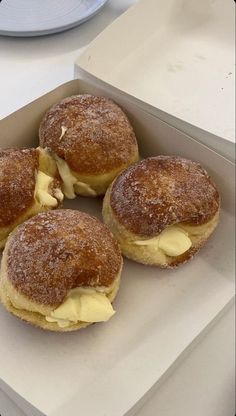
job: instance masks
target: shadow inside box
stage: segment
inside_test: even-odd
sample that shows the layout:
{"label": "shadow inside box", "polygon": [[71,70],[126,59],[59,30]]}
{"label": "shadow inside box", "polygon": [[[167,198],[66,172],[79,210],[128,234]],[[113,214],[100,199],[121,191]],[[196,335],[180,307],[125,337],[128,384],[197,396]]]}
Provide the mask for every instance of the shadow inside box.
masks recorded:
{"label": "shadow inside box", "polygon": [[74,200],[65,199],[63,203],[63,208],[68,209],[78,210],[84,212],[85,212],[96,217],[100,220],[102,220],[102,207],[103,197],[91,198],[87,197],[77,196]]}

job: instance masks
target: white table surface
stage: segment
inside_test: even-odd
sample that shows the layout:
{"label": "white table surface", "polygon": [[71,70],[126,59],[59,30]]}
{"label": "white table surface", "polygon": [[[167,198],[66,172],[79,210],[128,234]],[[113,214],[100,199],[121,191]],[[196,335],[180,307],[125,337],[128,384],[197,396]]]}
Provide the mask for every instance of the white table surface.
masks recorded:
{"label": "white table surface", "polygon": [[[110,0],[103,10],[95,17],[81,26],[64,33],[38,38],[5,38],[0,36],[0,118],[4,117],[43,94],[61,84],[73,78],[73,63],[85,46],[110,23],[130,6],[135,3],[135,0]],[[187,356],[183,361],[158,388],[154,389],[150,398],[141,409],[134,413],[138,416],[225,416],[234,416],[234,373],[233,368],[234,346],[234,335],[232,330],[234,318],[234,310],[232,306]],[[0,416],[23,416],[22,411],[8,401],[6,396],[0,390]]]}
{"label": "white table surface", "polygon": [[122,13],[130,6],[135,3],[135,0],[110,0],[106,6],[95,16],[89,21],[78,27],[69,31],[49,36],[34,38],[13,38],[0,36],[0,118],[4,117],[43,94],[63,83],[74,78],[74,71],[73,64],[76,59],[84,48],[91,41],[110,23]]}

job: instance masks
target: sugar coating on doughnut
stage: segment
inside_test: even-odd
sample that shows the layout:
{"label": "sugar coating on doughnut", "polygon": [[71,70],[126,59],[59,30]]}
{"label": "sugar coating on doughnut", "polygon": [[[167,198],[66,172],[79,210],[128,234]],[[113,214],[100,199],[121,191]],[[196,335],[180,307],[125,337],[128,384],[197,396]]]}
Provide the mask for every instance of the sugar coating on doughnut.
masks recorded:
{"label": "sugar coating on doughnut", "polygon": [[7,226],[20,216],[33,204],[34,200],[35,177],[35,173],[38,168],[38,155],[36,149],[17,149],[0,149],[0,227]]}
{"label": "sugar coating on doughnut", "polygon": [[7,271],[9,280],[18,291],[34,302],[47,305],[57,306],[62,303],[69,290],[79,286],[100,287],[106,287],[112,284],[119,273],[122,263],[122,258],[118,244],[107,227],[94,217],[82,212],[70,210],[57,210],[39,214],[21,225],[13,235],[8,245]]}
{"label": "sugar coating on doughnut", "polygon": [[73,96],[64,99],[48,110],[41,123],[39,131],[40,142],[40,146],[47,148],[58,156],[65,160],[73,171],[79,174],[103,174],[123,166],[127,166],[137,158],[138,151],[136,138],[133,129],[124,113],[119,106],[109,99],[86,94]]}
{"label": "sugar coating on doughnut", "polygon": [[135,234],[148,237],[155,236],[162,232],[167,226],[181,222],[188,222],[196,225],[203,224],[213,218],[219,208],[219,194],[212,180],[206,171],[198,163],[176,156],[158,156],[145,159],[126,169],[114,182],[112,188],[110,201],[111,207],[117,219],[126,229]]}

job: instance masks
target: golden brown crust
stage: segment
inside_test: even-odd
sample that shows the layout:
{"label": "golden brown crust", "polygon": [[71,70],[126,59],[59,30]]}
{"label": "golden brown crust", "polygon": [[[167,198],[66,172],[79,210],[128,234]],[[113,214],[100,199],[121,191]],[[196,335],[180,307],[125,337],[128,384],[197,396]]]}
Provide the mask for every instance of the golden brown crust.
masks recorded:
{"label": "golden brown crust", "polygon": [[35,177],[35,173],[38,168],[38,155],[36,149],[0,149],[0,223],[0,227],[6,226],[13,222],[20,216],[24,214],[34,201]]}
{"label": "golden brown crust", "polygon": [[13,234],[8,242],[7,272],[9,281],[18,291],[29,299],[37,303],[56,307],[62,303],[68,291],[78,286],[109,287],[117,277],[122,264],[122,258],[118,244],[107,227],[94,217],[82,212],[70,210],[58,210],[40,214],[32,218],[20,226]]}
{"label": "golden brown crust", "polygon": [[168,226],[178,223],[183,222],[191,223],[197,225],[206,223],[213,217],[219,209],[219,195],[214,183],[208,174],[198,163],[175,156],[158,156],[142,160],[124,171],[114,182],[112,187],[110,203],[114,214],[119,222],[128,230],[133,233],[145,237],[149,237],[156,236]]}
{"label": "golden brown crust", "polygon": [[[121,167],[125,167],[137,159],[138,150],[136,138],[133,130],[126,116],[120,108],[113,102],[107,98],[94,96],[86,94],[84,95],[77,95],[66,98],[53,106],[45,115],[41,123],[39,131],[40,146],[48,149],[66,161],[71,169],[78,174],[90,175],[103,174]],[[66,129],[62,136],[62,127]]]}

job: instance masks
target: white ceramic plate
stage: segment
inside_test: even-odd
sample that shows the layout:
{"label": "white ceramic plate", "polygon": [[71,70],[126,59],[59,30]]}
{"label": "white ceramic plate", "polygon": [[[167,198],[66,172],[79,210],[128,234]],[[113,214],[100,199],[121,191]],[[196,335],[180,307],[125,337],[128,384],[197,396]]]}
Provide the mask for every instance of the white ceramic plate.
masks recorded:
{"label": "white ceramic plate", "polygon": [[0,35],[11,36],[21,36],[25,37],[30,36],[39,36],[63,31],[79,25],[90,18],[95,14],[103,7],[107,0],[37,0],[0,0]]}

